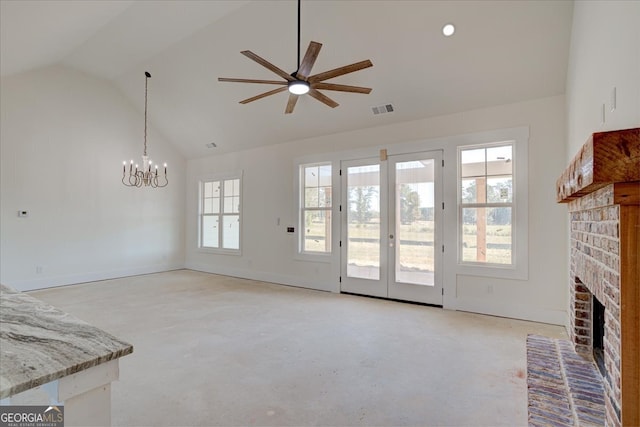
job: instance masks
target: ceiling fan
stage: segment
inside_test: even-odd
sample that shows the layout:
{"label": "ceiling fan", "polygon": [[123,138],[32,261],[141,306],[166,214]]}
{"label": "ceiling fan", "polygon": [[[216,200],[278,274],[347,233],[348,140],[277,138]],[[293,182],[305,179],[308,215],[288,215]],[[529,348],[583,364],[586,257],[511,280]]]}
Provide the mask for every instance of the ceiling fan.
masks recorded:
{"label": "ceiling fan", "polygon": [[371,88],[331,83],[324,81],[343,75],[374,66],[370,60],[365,60],[313,75],[310,75],[313,66],[319,54],[322,44],[311,40],[302,62],[300,62],[300,0],[298,0],[298,53],[297,70],[290,74],[252,52],[248,50],[242,51],[241,53],[281,77],[285,81],[275,80],[267,80],[232,78],[217,78],[221,82],[231,82],[280,85],[280,87],[240,101],[242,105],[288,90],[289,98],[285,110],[285,115],[293,112],[299,96],[307,93],[315,99],[332,108],[336,108],[339,104],[319,91],[324,90],[367,94],[371,93]]}

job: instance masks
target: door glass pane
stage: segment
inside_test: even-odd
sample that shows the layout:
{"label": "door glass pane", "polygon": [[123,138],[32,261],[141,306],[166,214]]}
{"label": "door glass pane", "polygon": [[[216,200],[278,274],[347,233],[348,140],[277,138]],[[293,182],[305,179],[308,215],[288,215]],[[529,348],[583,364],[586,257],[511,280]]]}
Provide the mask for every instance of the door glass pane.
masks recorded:
{"label": "door glass pane", "polygon": [[351,167],[347,168],[347,189],[348,193],[347,214],[347,276],[357,278],[376,280],[380,280],[380,165],[367,165],[365,166]]}
{"label": "door glass pane", "polygon": [[395,245],[395,282],[434,286],[434,245],[435,229],[434,206],[435,202],[434,187],[434,167],[435,163],[433,159],[402,162],[396,163],[395,178],[395,216],[396,220],[394,237]]}

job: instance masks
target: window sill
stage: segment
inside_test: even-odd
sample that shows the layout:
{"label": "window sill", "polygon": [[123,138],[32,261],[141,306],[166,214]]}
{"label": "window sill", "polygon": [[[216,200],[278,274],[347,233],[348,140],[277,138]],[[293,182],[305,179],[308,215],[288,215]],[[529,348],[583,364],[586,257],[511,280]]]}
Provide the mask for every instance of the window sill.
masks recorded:
{"label": "window sill", "polygon": [[462,264],[458,263],[456,267],[456,273],[462,275],[486,277],[519,280],[528,280],[528,269],[524,266],[501,266],[497,264],[490,264],[486,265],[480,264],[472,264],[468,263]]}
{"label": "window sill", "polygon": [[203,247],[199,247],[197,250],[198,252],[203,253],[218,255],[227,255],[238,256],[242,255],[242,251],[240,250],[224,249],[220,249]]}

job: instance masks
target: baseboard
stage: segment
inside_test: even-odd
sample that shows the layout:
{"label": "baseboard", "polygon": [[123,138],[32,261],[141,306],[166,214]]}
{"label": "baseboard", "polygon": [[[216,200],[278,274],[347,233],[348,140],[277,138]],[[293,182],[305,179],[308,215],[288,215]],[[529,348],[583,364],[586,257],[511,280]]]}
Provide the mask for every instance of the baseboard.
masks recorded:
{"label": "baseboard", "polygon": [[69,275],[59,276],[48,276],[36,279],[21,280],[5,282],[3,284],[19,291],[28,291],[90,282],[120,278],[138,275],[164,272],[181,269],[185,268],[183,264],[160,264],[127,269],[96,272],[87,272]]}
{"label": "baseboard", "polygon": [[495,316],[550,324],[565,327],[567,319],[567,313],[563,310],[557,310],[519,304],[505,303],[492,303],[487,301],[487,299],[458,298],[451,304],[445,307],[445,308]]}
{"label": "baseboard", "polygon": [[191,263],[186,263],[185,268],[192,270],[241,278],[303,288],[331,292],[339,292],[338,284],[333,288],[329,286],[327,280],[312,280],[303,277],[279,274],[246,269],[238,269],[220,265],[215,265]]}

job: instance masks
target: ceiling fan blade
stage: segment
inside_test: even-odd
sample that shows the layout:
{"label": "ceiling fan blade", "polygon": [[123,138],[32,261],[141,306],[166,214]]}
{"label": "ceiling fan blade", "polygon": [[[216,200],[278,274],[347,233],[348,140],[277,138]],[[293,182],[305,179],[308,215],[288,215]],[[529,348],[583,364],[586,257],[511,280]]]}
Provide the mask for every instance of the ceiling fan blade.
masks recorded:
{"label": "ceiling fan blade", "polygon": [[290,94],[287,105],[285,110],[285,114],[292,114],[298,99],[300,97],[299,96],[294,94]]}
{"label": "ceiling fan blade", "polygon": [[258,95],[241,101],[238,103],[245,104],[246,104],[259,99],[272,95],[277,93],[282,92],[287,90],[287,87],[281,87],[276,89],[275,89]]}
{"label": "ceiling fan blade", "polygon": [[371,88],[354,86],[349,85],[345,85],[330,83],[319,82],[312,85],[316,89],[338,91],[356,93],[369,94],[372,90]]}
{"label": "ceiling fan blade", "polygon": [[305,80],[308,76],[319,54],[322,44],[317,42],[311,41],[303,59],[297,72],[296,75],[299,79]]}
{"label": "ceiling fan blade", "polygon": [[313,88],[312,87],[308,93],[308,94],[319,101],[332,108],[336,108],[339,104],[330,98]]}
{"label": "ceiling fan blade", "polygon": [[258,63],[288,81],[293,81],[296,79],[281,69],[267,61],[259,56],[248,50],[240,52],[242,54]]}
{"label": "ceiling fan blade", "polygon": [[341,67],[311,76],[306,80],[311,83],[319,82],[339,76],[343,75],[374,66],[370,60],[365,60],[356,63]]}
{"label": "ceiling fan blade", "polygon": [[286,85],[287,83],[286,81],[264,80],[252,79],[230,78],[224,78],[220,77],[217,81],[224,82],[233,82],[248,83],[269,84]]}

